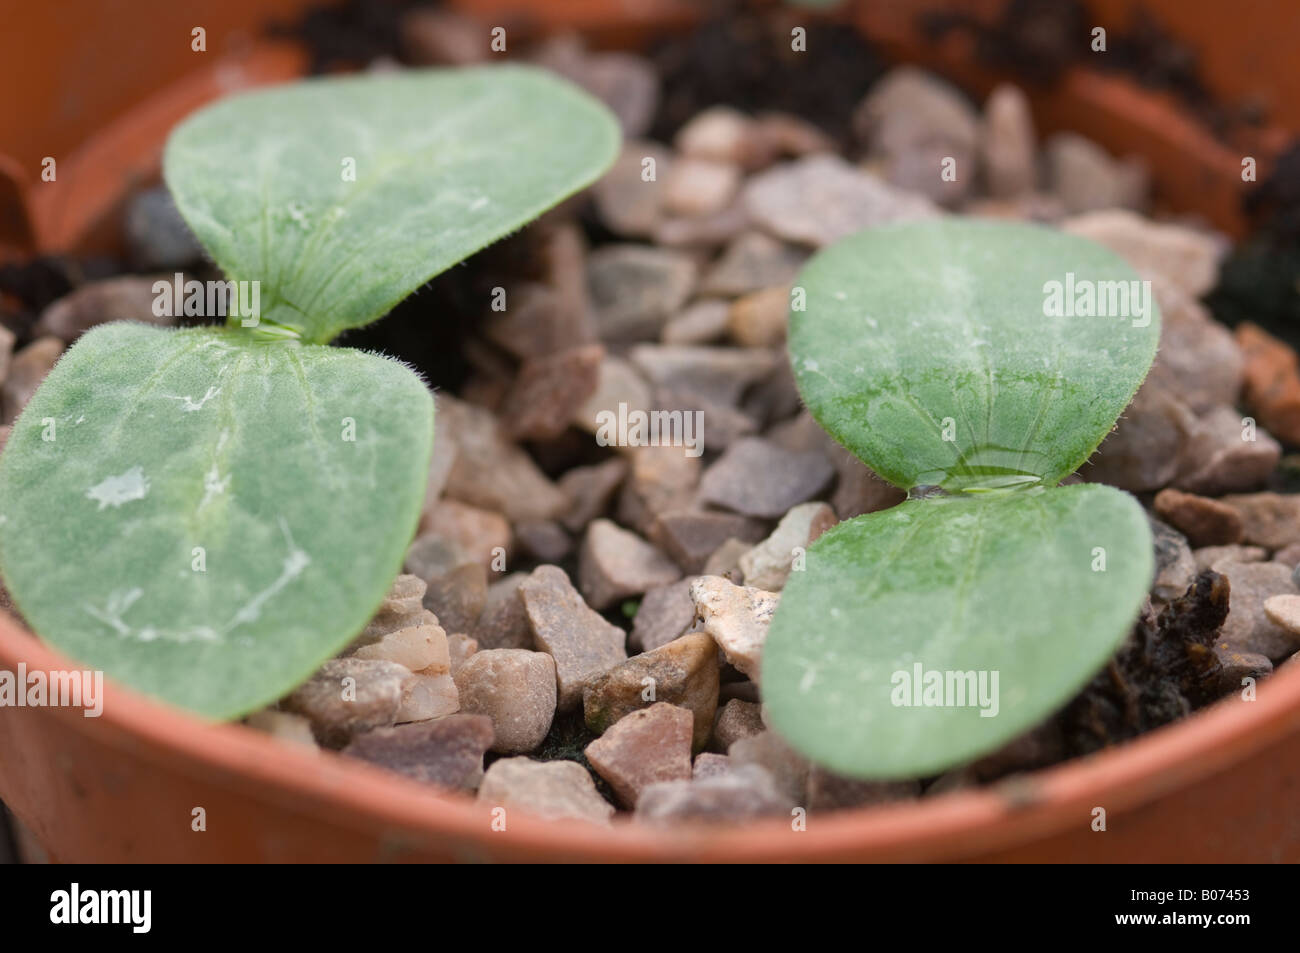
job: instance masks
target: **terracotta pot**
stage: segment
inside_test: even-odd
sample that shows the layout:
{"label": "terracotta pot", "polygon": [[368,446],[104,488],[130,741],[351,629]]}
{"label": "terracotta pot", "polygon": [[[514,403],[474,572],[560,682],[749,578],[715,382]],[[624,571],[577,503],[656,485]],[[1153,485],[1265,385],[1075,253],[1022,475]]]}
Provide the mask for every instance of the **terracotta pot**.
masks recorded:
{"label": "terracotta pot", "polygon": [[[133,6],[129,17],[98,0],[67,0],[59,4],[26,4],[7,26],[4,55],[0,55],[0,87],[14,92],[0,99],[0,261],[39,252],[100,250],[118,245],[122,200],[141,185],[158,178],[162,144],[174,123],[210,100],[242,88],[289,80],[301,74],[306,61],[301,49],[264,40],[261,33],[271,20],[284,21],[311,5],[310,0],[199,0],[183,5],[155,2]],[[203,27],[205,52],[195,51],[192,29]],[[55,159],[53,181],[42,177],[45,159]]]}
{"label": "terracotta pot", "polygon": [[[660,831],[624,822],[607,830],[584,824],[539,821],[515,812],[497,832],[487,809],[464,797],[445,795],[363,764],[295,748],[236,725],[210,724],[109,683],[101,718],[87,718],[72,708],[8,708],[0,719],[0,795],[57,860],[72,861],[620,861],[853,861],[1279,861],[1300,858],[1300,828],[1292,807],[1300,783],[1300,666],[1291,665],[1262,684],[1256,702],[1231,701],[1100,756],[1082,759],[991,790],[959,793],[903,805],[811,817],[805,832],[780,819],[733,830]],[[0,667],[50,671],[76,669],[5,616],[0,616]],[[190,830],[195,807],[205,809],[206,832]],[[1093,831],[1094,810],[1106,810],[1106,831]]]}
{"label": "terracotta pot", "polygon": [[[333,755],[292,748],[237,725],[211,724],[109,683],[101,718],[87,718],[74,708],[0,709],[0,796],[59,861],[655,860],[763,861],[936,860],[1023,861],[1294,861],[1300,858],[1300,825],[1294,812],[1295,791],[1300,789],[1300,664],[1290,663],[1260,685],[1257,701],[1230,700],[1127,745],[1001,785],[905,804],[812,817],[802,832],[781,819],[732,830],[659,831],[620,822],[609,829],[508,816],[505,831],[494,831],[488,812],[467,798],[431,793],[428,788]],[[1057,91],[1034,97],[1040,129],[1077,128],[1119,151],[1147,156],[1164,200],[1236,229],[1239,154],[1215,142],[1166,100],[1111,77],[1076,70]],[[126,111],[105,137],[81,144],[77,153],[116,161],[100,185],[81,185],[90,211],[64,206],[78,220],[61,219],[0,179],[0,216],[19,204],[37,211],[0,239],[48,248],[83,247],[131,185],[132,156],[156,156],[168,124],[213,91],[212,76],[150,97],[139,115]],[[462,4],[541,29],[573,26],[629,42],[649,27],[684,19],[682,4],[648,1],[627,7],[590,0],[462,0]],[[921,4],[870,4],[848,11],[871,35],[908,59],[928,64],[979,90],[997,80],[974,69],[960,43],[926,46],[909,18]],[[0,612],[0,668],[67,671],[76,668]],[[1287,55],[1257,63],[1294,108]],[[1174,14],[1165,21],[1193,40],[1213,18],[1184,24]],[[300,61],[285,61],[256,74],[270,81],[293,73]],[[1231,27],[1213,35],[1223,49],[1235,49]],[[206,831],[191,830],[192,811],[204,808]],[[1105,810],[1106,830],[1093,830],[1097,808]],[[169,120],[157,113],[158,102],[170,103]],[[92,178],[98,165],[74,166]]]}

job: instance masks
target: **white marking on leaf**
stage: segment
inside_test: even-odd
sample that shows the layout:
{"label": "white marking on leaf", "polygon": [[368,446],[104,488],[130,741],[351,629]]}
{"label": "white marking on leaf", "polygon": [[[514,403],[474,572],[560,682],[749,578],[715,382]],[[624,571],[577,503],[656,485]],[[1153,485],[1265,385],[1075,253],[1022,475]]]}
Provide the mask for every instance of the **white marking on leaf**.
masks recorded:
{"label": "white marking on leaf", "polygon": [[278,521],[287,543],[289,551],[283,562],[280,575],[266,588],[257,594],[244,606],[237,611],[231,621],[225,628],[226,633],[241,623],[256,621],[260,617],[262,605],[300,575],[312,561],[307,553],[297,547],[283,517]]}
{"label": "white marking on leaf", "polygon": [[140,588],[133,588],[128,590],[115,590],[110,594],[106,606],[101,610],[89,605],[85,605],[85,611],[114,629],[122,636],[130,635],[131,629],[121,618],[144,593]]}
{"label": "white marking on leaf", "polygon": [[[231,617],[219,631],[203,624],[185,629],[167,630],[145,625],[137,629],[125,621],[123,617],[143,596],[143,590],[139,588],[113,590],[103,608],[88,604],[83,605],[84,611],[110,628],[120,637],[133,639],[147,643],[161,640],[175,643],[204,642],[222,642],[236,626],[259,619],[264,604],[301,575],[311,563],[310,556],[296,545],[284,517],[279,517],[279,524],[288,548],[280,573],[269,585],[255,595]],[[236,640],[241,644],[250,644],[246,636]]]}
{"label": "white marking on leaf", "polygon": [[102,510],[109,506],[119,507],[125,503],[144,498],[149,488],[149,482],[140,466],[135,466],[121,474],[108,477],[88,490],[86,494],[87,498],[97,501],[99,505],[98,509]]}
{"label": "white marking on leaf", "polygon": [[799,688],[800,692],[806,694],[811,690],[816,680],[816,669],[810,666],[805,671],[800,681]]}
{"label": "white marking on leaf", "polygon": [[114,630],[122,638],[132,638],[145,643],[161,640],[183,643],[193,641],[215,641],[219,638],[217,633],[208,627],[200,627],[172,632],[161,631],[150,625],[137,630],[124,621],[123,616],[144,594],[138,587],[124,590],[116,590],[111,593],[105,607],[101,609],[91,605],[83,606],[86,612]]}
{"label": "white marking on leaf", "polygon": [[221,392],[221,387],[209,387],[203,397],[197,402],[189,395],[182,396],[162,395],[168,399],[183,401],[182,412],[192,412],[201,410],[205,404]]}
{"label": "white marking on leaf", "polygon": [[228,474],[222,479],[217,466],[215,462],[204,478],[204,495],[198,507],[199,510],[203,509],[215,496],[223,494],[228,490],[232,476]]}

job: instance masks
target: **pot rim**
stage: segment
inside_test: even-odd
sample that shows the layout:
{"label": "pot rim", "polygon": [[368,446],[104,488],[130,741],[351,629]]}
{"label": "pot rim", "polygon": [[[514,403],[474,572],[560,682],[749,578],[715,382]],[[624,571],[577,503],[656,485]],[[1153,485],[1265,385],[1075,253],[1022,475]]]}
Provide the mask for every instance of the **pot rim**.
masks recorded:
{"label": "pot rim", "polygon": [[170,130],[192,112],[221,97],[294,80],[305,72],[306,54],[292,43],[261,39],[244,50],[223,56],[161,87],[116,118],[97,128],[76,148],[60,158],[59,178],[52,182],[31,181],[17,162],[0,151],[0,186],[16,193],[13,203],[14,235],[5,243],[0,235],[0,261],[29,259],[41,255],[76,253],[93,244],[97,229],[102,229],[136,187],[157,180],[161,171],[162,147]]}
{"label": "pot rim", "polygon": [[[860,854],[882,859],[920,859],[938,852],[957,857],[1013,846],[1089,822],[1095,805],[1117,812],[1137,807],[1246,759],[1300,728],[1300,664],[1285,665],[1260,683],[1253,703],[1227,698],[1191,716],[1115,747],[982,789],[959,791],[939,797],[821,814],[793,839],[790,820],[774,819],[730,827],[700,826],[657,828],[621,819],[606,827],[573,821],[546,821],[520,813],[509,818],[506,832],[492,831],[490,808],[465,795],[437,790],[359,761],[290,744],[239,724],[210,722],[105,679],[102,715],[87,719],[80,708],[51,708],[46,712],[85,734],[109,732],[98,740],[153,760],[181,759],[174,767],[212,782],[247,788],[260,799],[306,814],[325,815],[329,823],[356,829],[397,828],[405,839],[428,840],[467,858],[496,855],[497,844],[518,857],[603,861],[825,861]],[[0,612],[0,665],[13,671],[21,660],[29,672],[77,670],[79,666],[41,642],[8,613]]]}

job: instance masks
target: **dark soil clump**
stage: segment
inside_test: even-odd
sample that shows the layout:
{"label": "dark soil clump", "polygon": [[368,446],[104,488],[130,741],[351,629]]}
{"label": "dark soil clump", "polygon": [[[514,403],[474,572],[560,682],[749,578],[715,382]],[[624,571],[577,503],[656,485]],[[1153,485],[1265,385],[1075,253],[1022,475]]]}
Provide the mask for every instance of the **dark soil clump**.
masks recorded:
{"label": "dark soil clump", "polygon": [[1069,757],[1084,755],[1132,738],[1179,719],[1219,697],[1221,664],[1211,647],[1228,613],[1230,590],[1227,578],[1210,570],[1200,573],[1184,595],[1170,603],[1156,618],[1148,609],[1137,623],[1128,641],[1060,717]]}
{"label": "dark soil clump", "polygon": [[[738,9],[721,11],[691,33],[662,42],[652,53],[664,83],[661,104],[651,138],[669,142],[678,128],[705,108],[722,104],[750,113],[772,111],[787,112],[813,123],[842,143],[849,142],[852,111],[872,83],[884,73],[885,65],[858,31],[849,25],[812,21],[802,15],[795,19],[763,15],[738,4]],[[807,53],[791,49],[791,27],[797,23],[807,30]]]}

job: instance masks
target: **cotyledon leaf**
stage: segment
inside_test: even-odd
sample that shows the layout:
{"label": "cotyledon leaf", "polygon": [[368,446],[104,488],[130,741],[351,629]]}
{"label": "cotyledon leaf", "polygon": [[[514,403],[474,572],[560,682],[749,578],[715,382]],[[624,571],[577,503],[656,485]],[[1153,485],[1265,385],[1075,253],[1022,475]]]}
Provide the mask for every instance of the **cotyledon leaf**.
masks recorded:
{"label": "cotyledon leaf", "polygon": [[946,219],[867,229],[814,255],[795,283],[807,293],[805,307],[790,314],[790,353],[798,387],[815,418],[831,434],[886,479],[906,489],[929,484],[957,490],[1058,482],[1086,461],[1135,394],[1154,357],[1161,321],[1149,287],[1113,252],[1085,239],[1040,226],[975,220]]}
{"label": "cotyledon leaf", "polygon": [[110,323],[85,334],[58,363],[16,422],[0,460],[0,570],[19,610],[42,637],[77,660],[154,696],[213,717],[233,717],[277,699],[350,641],[374,611],[400,568],[422,505],[433,435],[432,400],[421,380],[399,363],[363,352],[288,342],[252,344],[241,331],[210,328],[170,331],[129,323]]}
{"label": "cotyledon leaf", "polygon": [[842,523],[825,533],[807,550],[805,570],[791,573],[765,643],[762,661],[762,692],[772,727],[810,758],[846,775],[869,778],[905,778],[931,775],[993,750],[1042,721],[1067,702],[1107,660],[1128,632],[1153,573],[1152,544],[1143,510],[1131,496],[1105,486],[1084,484],[973,497],[962,495],[912,501]]}
{"label": "cotyledon leaf", "polygon": [[620,143],[616,120],[603,105],[573,85],[539,69],[516,65],[407,72],[393,75],[319,79],[228,98],[191,116],[172,133],[164,154],[165,175],[180,212],[230,280],[259,281],[261,319],[268,328],[283,327],[311,342],[324,343],[346,329],[372,322],[429,279],[594,181],[612,163]]}

